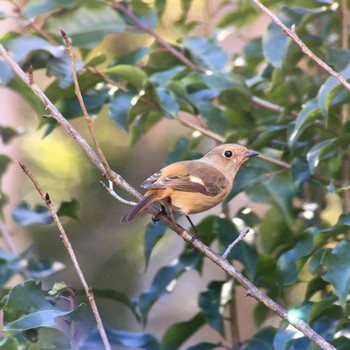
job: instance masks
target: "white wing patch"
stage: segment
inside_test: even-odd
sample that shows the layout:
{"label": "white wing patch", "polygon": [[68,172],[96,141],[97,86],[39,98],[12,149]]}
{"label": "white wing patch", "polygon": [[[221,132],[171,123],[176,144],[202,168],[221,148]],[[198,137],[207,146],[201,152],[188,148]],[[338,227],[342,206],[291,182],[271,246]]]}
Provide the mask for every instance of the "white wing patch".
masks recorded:
{"label": "white wing patch", "polygon": [[202,179],[198,177],[194,176],[189,176],[189,178],[190,182],[200,184],[204,186],[205,186],[205,185]]}

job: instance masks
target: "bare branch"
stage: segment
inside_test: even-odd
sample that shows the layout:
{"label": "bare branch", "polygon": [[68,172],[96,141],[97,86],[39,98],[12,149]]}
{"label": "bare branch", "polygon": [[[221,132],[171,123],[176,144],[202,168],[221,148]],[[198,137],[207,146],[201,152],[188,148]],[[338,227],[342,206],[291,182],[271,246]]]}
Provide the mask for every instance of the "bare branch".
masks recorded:
{"label": "bare branch", "polygon": [[120,202],[126,205],[130,206],[134,206],[138,203],[136,202],[126,200],[120,196],[114,191],[113,186],[113,182],[111,181],[109,181],[109,186],[105,186],[107,185],[101,180],[100,179],[100,183],[102,186],[106,191],[108,193],[114,198]]}
{"label": "bare branch", "polygon": [[244,239],[247,234],[249,233],[250,229],[249,227],[241,231],[238,237],[230,244],[222,255],[222,258],[227,259],[227,257],[232,250],[240,241]]}
{"label": "bare branch", "polygon": [[70,241],[56,212],[51,201],[49,194],[43,190],[38,182],[33,175],[29,170],[24,164],[20,162],[20,166],[24,172],[32,182],[41,197],[44,201],[52,216],[55,222],[60,233],[60,237],[69,254],[74,267],[76,270],[90,304],[91,308],[97,324],[97,327],[101,336],[104,346],[105,350],[111,350],[111,349],[105,329],[97,307],[95,299],[92,290],[88,285],[84,275],[81,269]]}
{"label": "bare branch", "polygon": [[76,65],[76,61],[74,51],[70,41],[67,35],[63,29],[60,29],[61,33],[63,37],[67,48],[67,52],[71,62],[72,72],[74,83],[75,89],[75,93],[78,99],[81,108],[90,133],[92,139],[96,149],[97,153],[106,172],[110,179],[112,171],[107,161],[101,148],[93,127],[91,118],[89,115],[86,107],[84,101],[80,88],[77,74]]}
{"label": "bare branch", "polygon": [[290,29],[283,24],[278,17],[274,14],[267,8],[258,0],[251,0],[257,7],[269,17],[270,17],[273,22],[289,37],[300,47],[303,53],[315,62],[324,70],[329,74],[336,78],[346,89],[350,90],[350,85],[344,77],[339,73],[335,71],[315,54],[311,51],[299,37],[294,30],[294,26]]}

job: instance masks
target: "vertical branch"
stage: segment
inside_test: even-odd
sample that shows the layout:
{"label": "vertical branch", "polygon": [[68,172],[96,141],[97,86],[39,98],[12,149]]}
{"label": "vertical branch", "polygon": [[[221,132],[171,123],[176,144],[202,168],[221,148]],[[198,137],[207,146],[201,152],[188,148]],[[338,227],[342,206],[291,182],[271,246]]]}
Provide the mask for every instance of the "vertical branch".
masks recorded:
{"label": "vertical branch", "polygon": [[[350,163],[349,152],[346,148],[342,153],[342,158],[343,162],[342,167],[342,185],[345,189],[343,192],[343,211],[346,213],[350,212],[350,190],[345,188],[349,186],[350,180]],[[341,0],[341,24],[342,28],[341,39],[341,44],[343,49],[348,49],[348,45],[349,15],[347,0]],[[341,120],[343,128],[348,119],[349,109],[348,104],[343,104],[341,111]]]}

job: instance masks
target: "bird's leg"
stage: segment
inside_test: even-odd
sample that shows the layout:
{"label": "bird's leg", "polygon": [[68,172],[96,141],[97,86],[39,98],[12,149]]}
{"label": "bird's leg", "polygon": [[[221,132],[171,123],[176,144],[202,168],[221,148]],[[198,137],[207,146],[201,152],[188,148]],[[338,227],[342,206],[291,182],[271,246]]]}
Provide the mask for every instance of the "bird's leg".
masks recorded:
{"label": "bird's leg", "polygon": [[167,200],[168,205],[167,206],[168,211],[170,218],[174,225],[177,225],[176,221],[173,214],[172,206],[172,202],[171,197],[168,197]]}
{"label": "bird's leg", "polygon": [[194,231],[194,235],[193,235],[191,240],[191,244],[196,240],[200,238],[199,231],[198,233],[197,229],[188,215],[185,215],[185,216],[189,222],[192,227]]}
{"label": "bird's leg", "polygon": [[161,210],[153,217],[152,218],[153,223],[157,223],[155,222],[159,221],[160,214],[161,215],[168,216],[165,208],[162,204],[161,206]]}

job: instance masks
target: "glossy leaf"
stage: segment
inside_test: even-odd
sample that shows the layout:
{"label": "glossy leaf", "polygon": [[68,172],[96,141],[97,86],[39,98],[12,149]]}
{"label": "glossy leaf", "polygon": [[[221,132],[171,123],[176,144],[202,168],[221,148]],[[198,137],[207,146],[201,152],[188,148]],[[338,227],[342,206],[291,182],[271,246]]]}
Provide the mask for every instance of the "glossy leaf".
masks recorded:
{"label": "glossy leaf", "polygon": [[206,291],[200,293],[198,301],[199,306],[208,324],[222,336],[224,337],[224,327],[223,316],[222,311],[223,307],[221,295],[223,286],[226,283],[223,281],[213,281],[209,283]]}
{"label": "glossy leaf", "polygon": [[4,144],[7,144],[15,137],[22,135],[22,132],[18,130],[8,127],[0,126],[0,138]]}
{"label": "glossy leaf", "polygon": [[317,166],[318,166],[320,161],[325,159],[331,156],[331,152],[335,151],[338,147],[347,147],[350,143],[350,133],[342,135],[337,138],[328,139],[318,143],[308,151],[307,156],[307,160],[309,165],[310,173],[313,174],[316,170]]}
{"label": "glossy leaf", "polygon": [[277,349],[273,346],[273,340],[276,334],[277,330],[271,327],[267,327],[269,328],[264,328],[261,330],[251,338],[248,340],[245,346],[245,350],[273,350]]}
{"label": "glossy leaf", "polygon": [[109,7],[104,5],[98,6],[83,6],[67,11],[69,10],[62,11],[54,16],[49,17],[45,24],[45,29],[48,31],[57,35],[62,27],[71,40],[73,46],[91,48],[100,43],[101,39],[108,33],[124,31],[125,25],[124,21],[120,15]]}
{"label": "glossy leaf", "polygon": [[[159,350],[159,345],[157,339],[153,335],[146,333],[141,333],[131,332],[119,330],[112,330],[107,330],[107,334],[109,342],[113,345],[117,345],[133,349],[155,350]],[[93,350],[103,348],[103,343],[99,333],[96,329],[87,337],[82,347],[87,350]]]}
{"label": "glossy leaf", "polygon": [[340,305],[344,308],[346,307],[347,297],[349,293],[350,287],[350,272],[348,268],[348,259],[350,252],[350,241],[344,240],[339,242],[336,247],[331,250],[326,251],[323,257],[322,262],[326,265],[327,271],[323,276],[322,274],[322,279],[330,283],[334,286],[335,292],[339,299]]}
{"label": "glossy leaf", "polygon": [[170,327],[165,333],[162,339],[161,344],[161,350],[174,350],[179,349],[184,342],[190,337],[200,328],[205,324],[205,319],[202,313],[197,313],[191,320],[175,324]]}
{"label": "glossy leaf", "polygon": [[[319,91],[318,98],[317,96],[320,109],[325,117],[326,122],[327,121],[329,113],[330,108],[333,103],[338,102],[344,99],[345,95],[340,93],[344,88],[336,78],[332,76],[333,77],[329,77],[321,87]],[[350,79],[350,64],[344,70],[339,73],[346,79]],[[338,101],[334,101],[337,96]]]}
{"label": "glossy leaf", "polygon": [[43,327],[54,327],[56,324],[56,318],[58,317],[67,316],[74,311],[65,311],[61,310],[46,299],[44,293],[41,288],[41,284],[38,284],[32,280],[28,280],[15,286],[10,290],[9,295],[4,308],[4,330],[22,331],[34,328]]}
{"label": "glossy leaf", "polygon": [[27,3],[27,4],[23,10],[24,15],[30,18],[35,17],[37,16],[58,8],[73,8],[77,5],[79,1],[77,0],[32,0]]}
{"label": "glossy leaf", "polygon": [[145,250],[144,255],[145,253],[145,258],[146,268],[148,267],[150,259],[153,249],[157,243],[164,235],[168,227],[161,222],[157,222],[156,224],[152,223],[148,224],[147,227],[145,234],[144,248]]}
{"label": "glossy leaf", "polygon": [[227,53],[222,50],[218,45],[211,41],[205,38],[201,37],[193,37],[184,41],[185,47],[189,50],[194,61],[197,64],[204,69],[208,69],[214,71],[219,71],[223,69],[227,65],[228,61],[228,57]]}
{"label": "glossy leaf", "polygon": [[129,130],[129,124],[128,117],[129,111],[132,106],[131,102],[135,95],[134,93],[130,92],[117,91],[110,99],[109,105],[109,116],[112,121],[116,127],[123,129],[127,131]]}
{"label": "glossy leaf", "polygon": [[140,68],[135,66],[124,64],[118,64],[120,65],[113,66],[108,68],[104,70],[104,73],[107,73],[108,75],[115,76],[124,80],[131,84],[131,85],[137,89],[141,89],[144,83],[147,79],[147,74]]}
{"label": "glossy leaf", "polygon": [[296,143],[300,136],[307,127],[311,126],[320,114],[319,104],[317,99],[312,99],[307,102],[299,113],[295,122],[294,129],[289,138],[289,146],[294,147]]}
{"label": "glossy leaf", "polygon": [[167,266],[165,266],[158,270],[152,282],[152,285],[141,294],[139,302],[140,311],[145,324],[147,320],[148,313],[155,302],[161,297],[166,294],[171,293],[176,284],[177,280],[184,272],[195,268],[199,261],[200,255],[198,252],[189,253],[186,252],[181,255],[179,259],[172,264]]}
{"label": "glossy leaf", "polygon": [[69,201],[63,201],[60,205],[57,211],[57,213],[59,216],[63,216],[72,218],[78,220],[78,218],[79,202],[75,199],[73,199]]}
{"label": "glossy leaf", "polygon": [[14,220],[18,225],[23,226],[29,226],[35,224],[48,224],[53,221],[52,217],[49,211],[46,206],[41,204],[37,205],[31,210],[29,206],[26,202],[23,202],[18,205],[12,211],[12,216]]}

